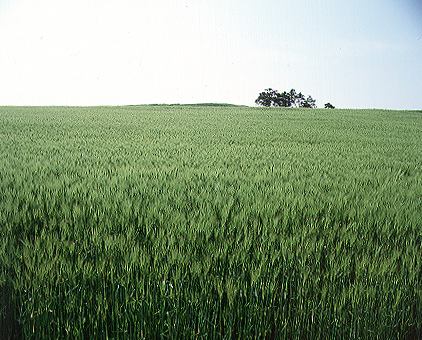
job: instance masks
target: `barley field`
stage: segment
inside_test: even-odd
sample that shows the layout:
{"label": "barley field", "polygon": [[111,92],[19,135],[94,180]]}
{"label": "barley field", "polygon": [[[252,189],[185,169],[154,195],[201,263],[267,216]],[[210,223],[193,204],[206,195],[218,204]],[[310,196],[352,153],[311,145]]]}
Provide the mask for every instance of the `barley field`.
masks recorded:
{"label": "barley field", "polygon": [[422,111],[294,109],[223,106],[162,105],[156,106],[84,107],[0,107],[0,339],[419,339],[422,334]]}

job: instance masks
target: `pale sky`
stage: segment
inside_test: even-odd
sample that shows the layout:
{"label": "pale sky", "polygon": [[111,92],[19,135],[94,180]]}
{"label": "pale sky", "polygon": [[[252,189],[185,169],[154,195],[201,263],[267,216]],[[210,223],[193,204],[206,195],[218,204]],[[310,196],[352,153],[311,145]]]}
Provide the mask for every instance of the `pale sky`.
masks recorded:
{"label": "pale sky", "polygon": [[292,88],[314,98],[318,108],[329,102],[340,108],[422,109],[422,0],[171,0],[0,0],[0,105],[121,105],[159,103],[197,103],[210,102],[239,104],[252,106],[259,93],[269,87],[281,91],[288,91]]}

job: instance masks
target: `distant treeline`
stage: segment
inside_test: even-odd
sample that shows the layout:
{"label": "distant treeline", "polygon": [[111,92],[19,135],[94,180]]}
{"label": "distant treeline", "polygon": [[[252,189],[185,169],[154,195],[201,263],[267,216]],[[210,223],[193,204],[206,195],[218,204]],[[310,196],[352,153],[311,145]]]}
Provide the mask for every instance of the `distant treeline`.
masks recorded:
{"label": "distant treeline", "polygon": [[[268,107],[293,107],[312,108],[316,108],[316,100],[311,97],[310,95],[306,97],[301,92],[297,93],[295,89],[292,89],[288,92],[285,91],[281,93],[271,88],[268,88],[261,92],[255,102],[258,105]],[[324,108],[334,109],[335,107],[330,103],[326,103]]]}

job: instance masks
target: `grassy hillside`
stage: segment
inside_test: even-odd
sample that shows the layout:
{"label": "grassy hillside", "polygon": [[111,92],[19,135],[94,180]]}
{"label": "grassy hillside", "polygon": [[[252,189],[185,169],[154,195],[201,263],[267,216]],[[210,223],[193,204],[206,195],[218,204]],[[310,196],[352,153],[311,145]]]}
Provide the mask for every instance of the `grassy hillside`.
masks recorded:
{"label": "grassy hillside", "polygon": [[422,333],[422,113],[409,111],[296,109],[173,105],[169,106],[84,107],[0,107],[0,304],[0,338],[147,338],[247,339],[252,338],[306,339],[415,339]]}

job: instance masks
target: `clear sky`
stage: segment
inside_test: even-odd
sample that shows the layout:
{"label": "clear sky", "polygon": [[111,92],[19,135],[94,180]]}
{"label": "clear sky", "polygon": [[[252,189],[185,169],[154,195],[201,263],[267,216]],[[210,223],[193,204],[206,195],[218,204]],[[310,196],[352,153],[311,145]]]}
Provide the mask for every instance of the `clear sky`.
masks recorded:
{"label": "clear sky", "polygon": [[115,105],[161,103],[190,103],[213,102],[252,105],[260,92],[269,87],[283,92],[293,88],[316,99],[319,108],[329,101],[338,108],[422,109],[422,0],[163,0],[0,0],[0,105]]}

